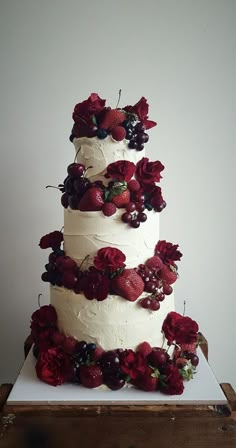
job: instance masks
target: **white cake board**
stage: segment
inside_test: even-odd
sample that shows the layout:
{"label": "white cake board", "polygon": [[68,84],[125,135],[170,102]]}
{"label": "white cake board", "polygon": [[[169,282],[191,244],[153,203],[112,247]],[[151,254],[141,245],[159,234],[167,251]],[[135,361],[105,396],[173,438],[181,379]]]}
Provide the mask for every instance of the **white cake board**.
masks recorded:
{"label": "white cake board", "polygon": [[117,391],[112,391],[105,386],[101,386],[95,389],[90,389],[74,384],[66,384],[56,387],[50,386],[40,381],[37,377],[35,371],[35,359],[31,350],[24,364],[9,396],[7,402],[8,405],[26,404],[37,405],[61,405],[122,405],[145,405],[163,404],[184,405],[226,405],[227,401],[200,348],[198,354],[200,362],[193,380],[184,382],[185,389],[182,395],[169,396],[159,392],[146,392],[127,386]]}

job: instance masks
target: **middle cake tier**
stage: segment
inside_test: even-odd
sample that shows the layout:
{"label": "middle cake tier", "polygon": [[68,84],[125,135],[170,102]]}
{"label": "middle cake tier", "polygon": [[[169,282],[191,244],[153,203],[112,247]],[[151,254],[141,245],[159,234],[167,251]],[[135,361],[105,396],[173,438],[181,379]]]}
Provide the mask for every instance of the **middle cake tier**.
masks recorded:
{"label": "middle cake tier", "polygon": [[123,223],[120,216],[124,213],[124,209],[117,210],[113,216],[108,217],[104,216],[102,212],[83,212],[68,208],[64,210],[64,250],[66,254],[72,258],[79,264],[88,256],[85,267],[93,263],[94,257],[99,249],[105,247],[113,247],[122,251],[126,256],[126,268],[132,268],[144,263],[150,257],[154,255],[154,249],[159,237],[159,215],[154,212],[149,212],[148,219],[139,228],[134,229]]}

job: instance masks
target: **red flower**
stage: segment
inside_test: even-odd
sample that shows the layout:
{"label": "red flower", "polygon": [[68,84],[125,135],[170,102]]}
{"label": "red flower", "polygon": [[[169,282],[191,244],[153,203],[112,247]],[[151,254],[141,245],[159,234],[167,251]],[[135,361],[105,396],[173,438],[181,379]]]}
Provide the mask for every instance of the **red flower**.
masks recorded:
{"label": "red flower", "polygon": [[159,240],[155,247],[155,255],[159,256],[165,265],[166,264],[173,264],[173,262],[181,260],[182,254],[178,249],[179,245],[174,245],[171,243],[164,240]]}
{"label": "red flower", "polygon": [[43,236],[40,240],[39,244],[40,248],[45,249],[49,248],[56,249],[60,248],[61,244],[61,243],[63,240],[63,233],[59,231],[55,231],[53,232],[52,232]]}
{"label": "red flower", "polygon": [[160,161],[151,162],[150,163],[148,158],[144,157],[137,163],[136,167],[136,171],[135,175],[137,180],[143,185],[152,184],[156,182],[159,182],[161,178],[160,172],[164,169],[164,167]]}
{"label": "red flower", "polygon": [[72,117],[75,122],[82,120],[87,121],[85,122],[90,123],[91,116],[95,114],[95,116],[101,112],[105,106],[106,99],[101,99],[96,93],[92,93],[87,100],[85,100],[81,103],[76,104],[75,108],[74,109]]}
{"label": "red flower", "polygon": [[101,249],[97,252],[97,256],[94,259],[94,265],[99,271],[103,271],[107,273],[114,273],[117,269],[124,268],[125,266],[124,261],[126,260],[126,256],[123,253],[123,252],[118,249],[110,247],[106,247]]}
{"label": "red flower", "polygon": [[52,305],[46,305],[41,307],[33,313],[30,327],[31,329],[31,335],[34,342],[39,348],[40,350],[44,350],[53,345],[53,336],[57,329],[57,315],[55,309]]}
{"label": "red flower", "polygon": [[164,380],[162,380],[161,384],[160,384],[162,392],[163,392],[170,395],[179,395],[183,393],[184,387],[183,383],[183,379],[177,367],[172,364],[167,364],[169,365],[166,365],[162,372],[165,376]]}
{"label": "red flower", "polygon": [[199,328],[197,323],[189,317],[185,316],[183,318],[178,321],[176,330],[175,335],[175,339],[177,344],[189,344],[196,343],[197,341],[197,337],[198,330]]}
{"label": "red flower", "polygon": [[120,366],[123,373],[129,376],[131,380],[134,380],[141,375],[143,375],[145,372],[147,365],[145,357],[139,352],[134,352],[133,350],[127,349],[129,350],[124,350],[120,355]]}
{"label": "red flower", "polygon": [[179,320],[181,320],[183,316],[182,316],[178,313],[174,312],[170,312],[165,319],[162,326],[162,332],[163,330],[165,336],[168,341],[169,344],[172,344],[175,340],[176,334],[176,330]]}
{"label": "red flower", "polygon": [[55,348],[50,348],[46,351],[40,353],[36,365],[36,372],[39,379],[51,385],[55,386],[60,385],[71,378],[73,370],[72,365],[70,361],[68,356],[58,347],[53,347]]}
{"label": "red flower", "polygon": [[135,169],[135,164],[129,161],[123,160],[119,160],[119,161],[109,164],[107,168],[107,172],[106,177],[111,177],[119,180],[128,182],[132,177],[134,175]]}
{"label": "red flower", "polygon": [[95,270],[91,270],[93,271],[87,271],[80,280],[79,284],[84,293],[86,298],[89,300],[95,299],[99,301],[106,299],[109,293],[109,290],[110,282],[107,276]]}
{"label": "red flower", "polygon": [[182,316],[175,312],[170,312],[167,316],[162,326],[162,330],[169,344],[173,343],[174,341],[178,344],[192,343],[197,342],[198,324],[190,318],[186,316]]}
{"label": "red flower", "polygon": [[128,106],[124,107],[124,111],[125,110],[128,112],[136,114],[141,122],[145,125],[146,129],[149,129],[155,126],[156,126],[157,123],[153,121],[149,120],[148,121],[148,116],[149,106],[145,97],[141,97],[141,99],[133,106]]}

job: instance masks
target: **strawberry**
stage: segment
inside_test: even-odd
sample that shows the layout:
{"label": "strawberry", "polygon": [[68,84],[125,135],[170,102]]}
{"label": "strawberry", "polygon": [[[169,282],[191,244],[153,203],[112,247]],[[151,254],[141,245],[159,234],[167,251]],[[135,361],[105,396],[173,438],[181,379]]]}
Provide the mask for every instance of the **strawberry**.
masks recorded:
{"label": "strawberry", "polygon": [[177,279],[177,273],[173,266],[164,265],[160,271],[159,270],[158,275],[162,280],[163,282],[169,285],[174,283]]}
{"label": "strawberry", "polygon": [[110,130],[121,124],[126,118],[125,114],[120,110],[118,109],[114,109],[107,111],[99,126],[100,128]]}
{"label": "strawberry", "polygon": [[111,216],[116,213],[116,209],[117,209],[114,203],[109,202],[105,202],[102,208],[102,211],[105,216]]}
{"label": "strawberry", "polygon": [[144,283],[141,277],[136,273],[134,269],[124,269],[121,274],[114,277],[111,281],[111,286],[114,293],[121,296],[126,299],[130,301],[135,301],[142,293],[144,289]]}
{"label": "strawberry", "polygon": [[104,203],[103,195],[103,191],[99,188],[97,187],[90,187],[85,193],[82,197],[79,203],[79,210],[82,211],[96,211],[101,210]]}
{"label": "strawberry", "polygon": [[95,388],[101,385],[103,381],[102,371],[101,368],[97,365],[81,365],[79,369],[79,374],[82,385],[88,388]]}
{"label": "strawberry", "polygon": [[122,141],[126,136],[126,131],[124,127],[120,126],[114,126],[116,127],[112,128],[111,133],[112,138],[116,141]]}
{"label": "strawberry", "polygon": [[72,337],[66,337],[64,340],[63,345],[63,349],[66,354],[71,355],[75,353],[78,343],[78,341]]}
{"label": "strawberry", "polygon": [[138,348],[135,350],[140,353],[145,357],[146,357],[151,353],[152,349],[149,343],[145,341],[143,343],[139,344]]}
{"label": "strawberry", "polygon": [[120,193],[120,194],[113,196],[112,200],[113,204],[115,204],[117,208],[121,208],[123,207],[130,202],[130,193],[128,189],[125,190]]}
{"label": "strawberry", "polygon": [[160,257],[158,256],[153,256],[147,260],[145,264],[151,269],[157,271],[158,271],[163,268],[163,263]]}
{"label": "strawberry", "polygon": [[139,376],[134,382],[134,385],[138,388],[147,392],[156,390],[158,385],[158,373],[156,374],[148,365],[143,375]]}

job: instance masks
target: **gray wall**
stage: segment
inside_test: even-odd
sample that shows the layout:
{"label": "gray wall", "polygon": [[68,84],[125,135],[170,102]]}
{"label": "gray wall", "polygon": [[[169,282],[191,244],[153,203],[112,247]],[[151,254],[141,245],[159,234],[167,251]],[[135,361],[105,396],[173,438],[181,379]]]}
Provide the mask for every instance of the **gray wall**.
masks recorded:
{"label": "gray wall", "polygon": [[170,0],[90,1],[68,0],[0,0],[1,85],[0,120],[1,134],[1,188],[1,239],[0,382],[13,381],[23,360],[23,342],[29,331],[30,316],[37,307],[37,294],[43,293],[42,303],[48,303],[48,287],[39,280],[47,255],[37,247],[40,236],[63,225],[63,212],[57,191],[44,189],[48,183],[56,185],[65,177],[66,168],[75,155],[68,138],[72,124],[71,114],[74,104],[88,97],[93,90],[107,99],[110,105],[115,106],[120,87],[122,91],[121,105],[135,103],[142,95],[146,96],[150,104],[150,118],[158,121],[158,126],[151,131],[146,154],[153,160],[160,159],[166,167],[162,186],[168,206],[161,216],[161,238],[180,244],[184,256],[180,268],[180,277],[175,287],[176,306],[179,311],[183,311],[183,300],[187,301],[186,314],[196,319],[209,342],[210,363],[218,380],[230,382],[236,387],[235,330],[235,292],[233,285],[235,266],[235,156],[232,151],[235,147],[235,29],[236,2],[228,0]]}

